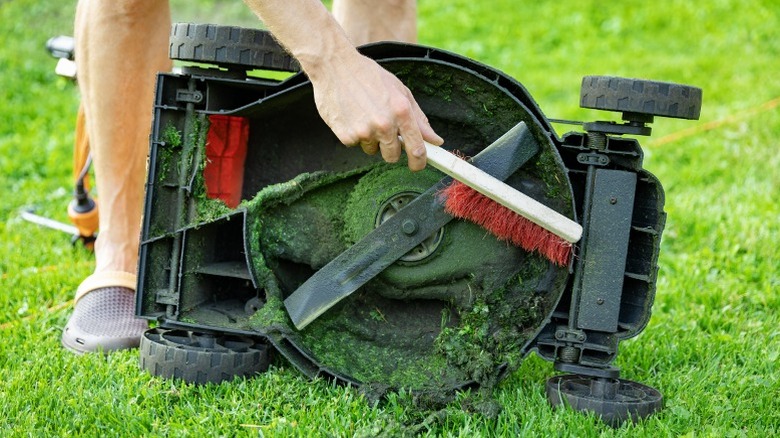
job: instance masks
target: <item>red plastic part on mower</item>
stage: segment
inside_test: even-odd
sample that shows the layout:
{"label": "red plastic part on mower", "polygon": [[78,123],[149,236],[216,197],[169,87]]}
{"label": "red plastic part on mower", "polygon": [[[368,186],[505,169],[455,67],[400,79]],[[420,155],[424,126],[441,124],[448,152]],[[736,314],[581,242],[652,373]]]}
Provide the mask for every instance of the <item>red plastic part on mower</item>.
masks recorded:
{"label": "red plastic part on mower", "polygon": [[247,145],[249,134],[249,120],[243,117],[220,115],[211,115],[209,118],[210,124],[207,136],[206,154],[207,160],[204,170],[204,177],[208,197],[212,199],[220,199],[230,208],[235,208],[240,204],[243,184],[244,167],[247,151]]}

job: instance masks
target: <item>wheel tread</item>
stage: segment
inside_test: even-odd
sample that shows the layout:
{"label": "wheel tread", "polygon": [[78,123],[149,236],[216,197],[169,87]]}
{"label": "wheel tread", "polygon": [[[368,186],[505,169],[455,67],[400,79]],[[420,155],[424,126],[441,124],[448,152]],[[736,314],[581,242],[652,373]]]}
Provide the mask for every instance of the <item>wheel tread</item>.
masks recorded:
{"label": "wheel tread", "polygon": [[215,64],[227,68],[264,69],[295,72],[300,71],[300,67],[296,60],[265,30],[253,29],[230,26],[220,26],[208,24],[176,23],[171,28],[169,51],[169,58],[176,60]]}
{"label": "wheel tread", "polygon": [[650,115],[694,120],[699,118],[700,114],[702,98],[702,90],[696,87],[673,83],[605,76],[585,76],[582,82],[580,101],[580,107],[611,111],[630,112]]}
{"label": "wheel tread", "polygon": [[186,382],[199,384],[210,383],[216,383],[242,376],[250,376],[265,371],[268,366],[268,349],[265,344],[242,337],[243,341],[251,341],[251,347],[234,349],[227,348],[211,349],[167,341],[160,335],[170,330],[158,328],[148,330],[142,337],[140,348],[140,367],[153,375],[165,378],[176,378]]}

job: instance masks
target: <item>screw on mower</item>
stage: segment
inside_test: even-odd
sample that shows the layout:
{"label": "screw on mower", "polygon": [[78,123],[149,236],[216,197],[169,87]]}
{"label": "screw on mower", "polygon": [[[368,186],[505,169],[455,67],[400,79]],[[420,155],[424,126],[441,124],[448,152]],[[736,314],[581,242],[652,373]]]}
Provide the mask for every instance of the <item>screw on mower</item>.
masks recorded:
{"label": "screw on mower", "polygon": [[[150,144],[148,182],[139,256],[138,314],[159,324],[141,340],[141,364],[150,373],[199,382],[228,380],[232,372],[208,374],[203,364],[241,355],[240,376],[266,369],[255,345],[268,345],[308,377],[324,377],[344,384],[444,394],[476,386],[490,389],[517,367],[518,359],[534,351],[565,375],[550,378],[546,386],[549,403],[594,412],[610,425],[643,418],[663,407],[657,390],[622,378],[613,364],[621,341],[638,335],[648,323],[654,298],[661,238],[666,218],[663,189],[657,178],[642,167],[643,151],[634,136],[649,135],[653,117],[699,118],[701,89],[650,80],[592,76],[582,82],[580,103],[583,107],[623,113],[623,121],[569,122],[582,128],[559,135],[523,85],[501,72],[454,53],[413,44],[379,43],[359,48],[408,85],[435,130],[476,167],[583,227],[570,264],[563,266],[497,238],[479,226],[445,213],[438,192],[453,181],[430,166],[419,173],[343,147],[317,114],[311,85],[290,56],[265,31],[182,22],[173,26],[169,55],[174,59],[198,64],[159,76]],[[299,330],[287,309],[301,309],[307,326]],[[253,73],[259,71],[286,71],[290,77],[280,80]],[[159,357],[177,358],[158,370]],[[210,341],[222,337],[239,341],[222,345]]]}

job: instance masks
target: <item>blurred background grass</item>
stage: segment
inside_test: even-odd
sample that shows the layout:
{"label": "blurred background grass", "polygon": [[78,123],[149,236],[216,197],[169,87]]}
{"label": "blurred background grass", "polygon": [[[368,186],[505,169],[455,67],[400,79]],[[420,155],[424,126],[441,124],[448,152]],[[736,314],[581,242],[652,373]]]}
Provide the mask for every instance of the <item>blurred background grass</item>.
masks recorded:
{"label": "blurred background grass", "polygon": [[[420,43],[459,53],[502,70],[523,83],[549,117],[583,120],[614,119],[618,116],[578,108],[579,85],[583,75],[600,74],[679,82],[704,88],[704,102],[700,122],[656,119],[653,137],[640,140],[646,151],[645,167],[658,176],[666,191],[669,216],[661,254],[657,296],[650,325],[638,338],[622,343],[617,362],[625,377],[659,388],[666,397],[666,410],[643,423],[613,430],[586,416],[548,408],[543,392],[543,381],[553,374],[552,366],[533,355],[495,393],[504,410],[496,419],[487,419],[456,402],[443,418],[420,429],[423,434],[453,436],[557,435],[562,436],[773,436],[780,430],[780,315],[780,224],[780,160],[778,156],[780,85],[780,4],[776,0],[691,2],[678,0],[603,2],[588,0],[549,2],[419,0]],[[225,435],[310,436],[395,435],[423,422],[428,413],[416,411],[402,394],[379,406],[370,406],[356,391],[307,380],[282,362],[255,379],[198,387],[151,378],[137,370],[137,352],[124,352],[107,357],[75,357],[59,348],[59,337],[75,287],[93,269],[91,254],[70,245],[66,236],[20,221],[22,207],[65,222],[70,193],[72,133],[79,96],[71,83],[54,75],[54,61],[43,48],[49,36],[72,33],[73,2],[47,2],[40,0],[2,0],[0,6],[0,260],[0,427],[9,435]],[[214,0],[173,0],[174,20],[254,26],[257,22],[240,1]]]}

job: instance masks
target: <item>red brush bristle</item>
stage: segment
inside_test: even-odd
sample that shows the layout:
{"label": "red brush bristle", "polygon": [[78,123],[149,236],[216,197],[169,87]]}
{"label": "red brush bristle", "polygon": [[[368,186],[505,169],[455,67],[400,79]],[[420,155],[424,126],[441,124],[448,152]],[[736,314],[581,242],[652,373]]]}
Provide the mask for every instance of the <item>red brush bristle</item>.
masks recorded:
{"label": "red brush bristle", "polygon": [[499,239],[508,241],[530,252],[536,251],[557,265],[564,266],[568,264],[572,251],[572,244],[549,231],[462,183],[454,181],[451,185],[441,191],[441,195],[445,197],[445,211],[452,216],[468,220],[489,231]]}

